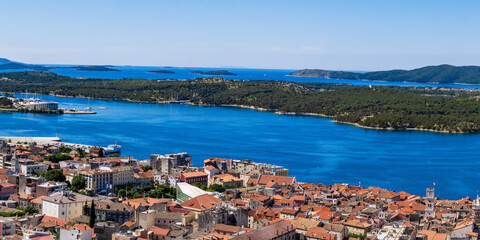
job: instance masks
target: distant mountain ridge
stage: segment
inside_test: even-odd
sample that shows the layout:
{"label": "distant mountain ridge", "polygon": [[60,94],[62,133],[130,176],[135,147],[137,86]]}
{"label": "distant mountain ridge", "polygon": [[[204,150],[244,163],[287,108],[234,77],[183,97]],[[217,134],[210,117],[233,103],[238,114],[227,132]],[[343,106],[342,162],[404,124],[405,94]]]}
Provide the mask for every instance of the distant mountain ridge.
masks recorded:
{"label": "distant mountain ridge", "polygon": [[480,66],[455,66],[444,64],[445,65],[429,66],[411,70],[399,70],[377,71],[362,73],[343,71],[333,71],[318,69],[305,69],[293,72],[286,76],[305,77],[319,77],[337,79],[369,80],[396,82],[407,82],[430,83],[455,83],[476,84],[480,84]]}

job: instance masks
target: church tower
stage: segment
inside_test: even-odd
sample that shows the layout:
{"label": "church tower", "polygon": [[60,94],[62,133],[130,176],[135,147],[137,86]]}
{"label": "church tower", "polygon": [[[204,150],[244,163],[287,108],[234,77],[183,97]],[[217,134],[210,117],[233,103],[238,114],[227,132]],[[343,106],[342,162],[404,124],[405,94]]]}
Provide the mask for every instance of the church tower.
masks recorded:
{"label": "church tower", "polygon": [[13,164],[12,165],[12,171],[16,174],[20,173],[19,172],[19,162],[18,157],[15,152],[14,155],[12,157]]}
{"label": "church tower", "polygon": [[475,200],[472,205],[472,216],[475,222],[476,223],[480,223],[480,202],[478,194],[477,193],[477,198]]}
{"label": "church tower", "polygon": [[435,218],[435,200],[434,193],[435,189],[433,188],[427,188],[426,191],[426,205],[425,214],[425,218]]}

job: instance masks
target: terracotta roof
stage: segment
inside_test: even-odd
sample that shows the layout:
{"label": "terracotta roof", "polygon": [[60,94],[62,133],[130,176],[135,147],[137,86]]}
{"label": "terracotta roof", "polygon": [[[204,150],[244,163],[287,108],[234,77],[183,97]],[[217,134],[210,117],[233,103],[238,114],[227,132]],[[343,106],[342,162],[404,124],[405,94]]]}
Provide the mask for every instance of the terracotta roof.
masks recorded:
{"label": "terracotta roof", "polygon": [[64,227],[69,221],[70,220],[59,218],[53,217],[44,215],[41,221],[41,223],[43,223],[54,222],[57,226],[61,226]]}
{"label": "terracotta roof", "polygon": [[294,185],[296,180],[295,177],[278,176],[268,175],[261,175],[258,181],[258,184],[261,185],[265,185],[269,183],[270,182],[276,182],[280,185],[286,184],[287,185]]}
{"label": "terracotta roof", "polygon": [[30,201],[32,203],[41,205],[43,203],[43,199],[47,197],[48,196],[41,196],[39,197],[38,197]]}
{"label": "terracotta roof", "polygon": [[150,228],[150,231],[152,231],[154,235],[167,236],[170,230],[168,229],[161,228],[153,226],[153,227]]}
{"label": "terracotta roof", "polygon": [[216,240],[225,240],[230,238],[232,236],[227,235],[223,235],[219,233],[215,232],[213,232],[202,236],[200,236],[194,239],[201,240],[209,239]]}
{"label": "terracotta roof", "polygon": [[198,177],[209,176],[206,173],[198,171],[194,171],[196,172],[185,172],[181,174],[186,178],[194,177]]}
{"label": "terracotta roof", "polygon": [[286,208],[283,208],[280,212],[283,214],[296,215],[298,212],[298,210]]}
{"label": "terracotta roof", "polygon": [[81,231],[85,231],[90,229],[92,228],[85,224],[76,224],[73,226],[69,225],[65,226],[65,229],[69,230],[75,228],[76,228]]}
{"label": "terracotta roof", "polygon": [[447,234],[441,234],[434,231],[428,230],[422,230],[420,233],[427,236],[427,240],[446,240],[447,236]]}
{"label": "terracotta roof", "polygon": [[181,206],[188,209],[202,210],[206,210],[214,207],[219,203],[224,201],[212,196],[205,194],[191,199],[180,204],[180,206]]}
{"label": "terracotta roof", "polygon": [[372,225],[368,223],[362,222],[359,220],[352,220],[345,222],[344,225],[349,226],[356,228],[360,228],[362,229],[371,227]]}
{"label": "terracotta roof", "polygon": [[240,231],[241,227],[237,226],[228,225],[222,224],[217,224],[214,229],[215,231],[220,232],[236,233]]}
{"label": "terracotta roof", "polygon": [[215,167],[214,167],[210,165],[208,166],[207,166],[204,168],[210,171],[213,169],[215,169]]}
{"label": "terracotta roof", "polygon": [[135,209],[141,206],[145,207],[146,206],[151,206],[156,203],[167,203],[167,201],[160,199],[159,199],[147,197],[145,198],[139,198],[127,200],[123,201],[122,203],[126,204],[135,208]]}
{"label": "terracotta roof", "polygon": [[281,235],[284,235],[285,233],[294,231],[295,229],[292,224],[287,221],[283,220],[282,220],[280,221],[279,221],[259,229],[231,238],[233,240],[238,240],[259,239],[272,239],[276,238]]}
{"label": "terracotta roof", "polygon": [[313,228],[309,228],[305,234],[306,237],[308,237],[325,240],[334,240],[336,235],[332,233],[330,233],[326,230],[321,227],[311,227]]}

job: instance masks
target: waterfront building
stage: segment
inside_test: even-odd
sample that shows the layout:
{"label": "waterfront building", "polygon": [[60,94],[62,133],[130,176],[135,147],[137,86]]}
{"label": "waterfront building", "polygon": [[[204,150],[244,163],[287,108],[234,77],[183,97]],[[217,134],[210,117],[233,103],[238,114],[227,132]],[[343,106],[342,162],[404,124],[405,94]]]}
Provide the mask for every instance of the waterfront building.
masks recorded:
{"label": "waterfront building", "polygon": [[46,111],[53,110],[58,110],[58,102],[42,101],[38,99],[27,99],[22,102],[19,103],[19,104],[27,109],[32,110],[48,110]]}

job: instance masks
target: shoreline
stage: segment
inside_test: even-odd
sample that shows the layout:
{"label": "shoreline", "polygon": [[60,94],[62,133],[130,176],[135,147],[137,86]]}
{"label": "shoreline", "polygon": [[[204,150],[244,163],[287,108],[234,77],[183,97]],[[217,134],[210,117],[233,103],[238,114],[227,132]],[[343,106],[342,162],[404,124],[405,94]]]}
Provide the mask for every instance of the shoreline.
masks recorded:
{"label": "shoreline", "polygon": [[[435,130],[431,129],[413,128],[405,128],[401,129],[387,128],[364,126],[357,123],[338,121],[333,119],[335,117],[327,115],[316,113],[306,113],[290,112],[278,111],[274,109],[269,109],[246,105],[230,104],[213,105],[209,104],[200,104],[192,102],[186,102],[187,105],[212,107],[210,106],[224,107],[241,108],[254,110],[262,112],[271,112],[279,115],[302,116],[310,116],[328,118],[332,119],[333,123],[344,124],[354,126],[360,128],[374,130],[400,131],[415,131],[428,132],[450,134],[470,134],[466,132],[461,132],[455,131],[455,132]],[[52,94],[47,94],[50,96],[70,98],[78,98],[99,100],[116,101],[123,101],[133,103],[159,104],[171,104],[170,101],[166,101],[146,102],[138,101],[127,99],[115,99],[95,98],[91,98],[83,96],[68,96]],[[16,93],[19,94],[30,94],[28,93]]]}

